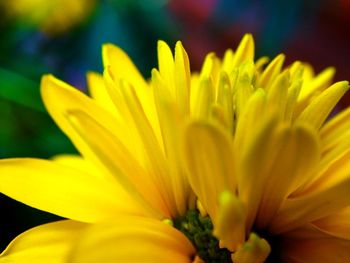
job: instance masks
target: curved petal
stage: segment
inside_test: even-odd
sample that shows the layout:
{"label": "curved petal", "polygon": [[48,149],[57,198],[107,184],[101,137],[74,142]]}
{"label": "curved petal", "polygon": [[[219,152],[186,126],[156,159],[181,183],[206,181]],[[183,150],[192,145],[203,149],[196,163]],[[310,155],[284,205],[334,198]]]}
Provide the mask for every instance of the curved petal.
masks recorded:
{"label": "curved petal", "polygon": [[[159,131],[157,116],[153,98],[153,93],[151,88],[142,76],[137,68],[127,54],[120,48],[111,44],[105,44],[102,49],[102,52],[104,68],[108,71],[111,78],[114,82],[115,86],[114,88],[119,88],[119,83],[121,79],[134,87],[137,96],[147,117],[155,130]],[[117,101],[113,103],[119,104],[119,102]]]}
{"label": "curved petal", "polygon": [[[350,184],[350,177],[337,181],[337,182],[322,189],[318,189],[308,195],[286,200],[282,208],[273,219],[270,225],[270,231],[273,233],[280,233],[295,229],[305,224],[333,214],[349,206],[350,202],[350,196],[349,192]],[[340,171],[348,174],[348,170],[344,170]]]}
{"label": "curved petal", "polygon": [[232,261],[236,263],[264,263],[271,251],[271,248],[267,241],[253,233],[251,233],[248,240],[233,253],[231,257],[232,257]]}
{"label": "curved petal", "polygon": [[149,88],[147,83],[138,70],[132,61],[126,53],[120,48],[112,44],[105,44],[102,48],[103,64],[105,68],[110,67],[112,71],[114,76],[118,79],[123,79],[128,82],[133,86],[141,91],[145,92]]}
{"label": "curved petal", "polygon": [[168,218],[167,208],[164,205],[162,197],[153,183],[149,175],[138,163],[133,157],[131,153],[123,146],[119,139],[102,126],[95,120],[85,113],[80,111],[70,111],[68,117],[73,126],[89,146],[95,153],[100,162],[103,163],[107,170],[116,177],[123,187],[129,194],[152,214],[158,218],[161,218],[165,213]]}
{"label": "curved petal", "polygon": [[11,262],[22,263],[65,263],[70,250],[73,245],[81,234],[83,230],[85,230],[87,226],[86,224],[77,222],[70,220],[64,220],[56,222],[45,224],[31,229],[23,233],[16,237],[0,255],[0,263],[7,263]]}
{"label": "curved petal", "polygon": [[303,64],[303,75],[302,77],[304,81],[299,95],[294,114],[295,117],[299,116],[300,114],[310,102],[315,94],[319,94],[323,91],[330,86],[335,73],[335,68],[331,67],[325,69],[317,75],[315,77],[313,68],[307,64]]}
{"label": "curved petal", "polygon": [[350,122],[348,121],[350,118],[350,107],[346,109],[339,113],[324,124],[320,131],[320,135],[322,139],[322,142],[325,147],[329,145],[332,146],[338,142],[339,138],[343,138],[341,137],[348,132],[350,128]]}
{"label": "curved petal", "polygon": [[286,57],[282,54],[280,54],[274,58],[267,66],[266,68],[261,75],[258,81],[258,87],[268,88],[271,84],[272,82],[281,71],[285,58]]}
{"label": "curved petal", "polygon": [[102,179],[96,176],[92,176],[77,169],[70,168],[51,161],[27,158],[29,159],[5,159],[0,161],[0,192],[14,199],[36,208],[64,217],[84,222],[95,222],[115,217],[118,213],[122,212],[136,214],[140,214],[144,211],[142,207],[138,207],[133,201],[116,182],[112,183],[108,180]]}
{"label": "curved petal", "polygon": [[261,201],[259,208],[257,221],[255,222],[257,228],[261,229],[266,227],[277,212],[283,202],[292,191],[309,177],[310,172],[318,161],[320,157],[319,144],[316,132],[308,126],[298,124],[293,127],[286,127],[281,132],[281,134],[276,134],[276,137],[281,136],[282,143],[280,148],[276,150],[277,152],[274,162],[269,172],[269,176],[265,179],[265,183]]}
{"label": "curved petal", "polygon": [[237,48],[235,53],[234,54],[232,63],[232,67],[234,67],[248,60],[254,60],[255,46],[253,36],[250,34],[245,34],[242,39]]}
{"label": "curved petal", "polygon": [[216,214],[219,196],[223,191],[228,190],[235,193],[236,185],[234,171],[232,144],[228,135],[215,126],[202,122],[194,122],[188,125],[185,135],[184,159],[188,172],[188,179],[194,191],[197,195],[200,201],[209,214],[214,219]]}
{"label": "curved petal", "polygon": [[335,214],[329,216],[318,220],[312,223],[314,225],[324,232],[337,237],[346,239],[350,241],[350,207],[348,207]]}
{"label": "curved petal", "polygon": [[114,113],[116,109],[114,104],[110,97],[110,96],[107,89],[105,85],[105,82],[103,76],[97,73],[93,72],[88,72],[87,75],[87,79],[88,87],[91,97],[98,102],[100,106],[104,107],[108,110]]}
{"label": "curved petal", "polygon": [[214,223],[214,235],[220,240],[220,244],[227,248],[231,251],[235,251],[238,246],[243,244],[245,239],[245,213],[243,205],[238,199],[235,195],[228,191],[224,191],[220,196],[219,202],[219,206],[217,215],[216,219]]}
{"label": "curved petal", "polygon": [[[116,175],[111,173],[106,169],[105,164],[101,161],[101,157],[94,150],[84,136],[76,128],[68,117],[68,113],[74,110],[78,110],[92,118],[94,120],[98,120],[98,124],[118,139],[122,138],[121,147],[131,153],[133,153],[138,162],[144,159],[143,152],[143,148],[138,138],[135,138],[135,133],[132,129],[136,129],[123,120],[119,119],[117,114],[113,114],[109,111],[104,109],[93,100],[74,88],[52,76],[43,76],[41,91],[46,106],[50,114],[63,131],[67,134],[83,156],[86,159],[102,169],[111,180],[114,181]],[[90,136],[97,136],[88,129]],[[108,148],[108,143],[103,147]]]}
{"label": "curved petal", "polygon": [[323,238],[292,239],[287,239],[282,242],[282,257],[283,262],[292,263],[301,263],[305,262],[312,263],[317,263],[321,262],[326,263],[337,263],[350,262],[350,241],[338,238],[328,237],[324,236]]}
{"label": "curved petal", "polygon": [[[181,139],[184,124],[183,122],[183,118],[180,113],[178,108],[174,103],[170,102],[166,95],[164,96],[162,88],[157,85],[154,85],[155,100],[159,117],[165,156],[167,165],[169,167],[167,179],[172,183],[170,191],[173,194],[177,210],[180,216],[185,214],[189,204],[189,200],[193,194],[188,181],[182,164]],[[152,73],[154,77],[155,69]]]}
{"label": "curved petal", "polygon": [[81,238],[78,242],[76,247],[72,251],[70,263],[94,263],[98,262],[111,263],[119,262],[142,263],[167,262],[172,263],[190,263],[195,254],[195,250],[190,241],[180,232],[174,228],[160,221],[148,218],[132,217],[120,217],[109,224],[97,224],[91,227]]}
{"label": "curved petal", "polygon": [[342,81],[334,84],[320,94],[308,104],[297,119],[299,121],[307,123],[313,126],[317,129],[321,127],[328,116],[336,104],[341,98],[349,88],[349,83],[346,81]]}
{"label": "curved petal", "polygon": [[99,169],[90,162],[89,162],[82,157],[78,155],[68,154],[61,154],[55,156],[51,158],[51,160],[57,163],[71,168],[80,170],[85,173],[89,174],[89,176],[95,176],[99,178],[109,178],[109,176],[104,173],[101,169]]}
{"label": "curved petal", "polygon": [[70,139],[84,157],[97,164],[100,164],[94,153],[86,143],[71,125],[71,124],[66,117],[68,110],[77,109],[88,113],[92,115],[114,134],[120,138],[125,138],[125,143],[128,148],[132,149],[134,145],[133,144],[127,129],[118,118],[118,116],[101,107],[98,103],[73,87],[61,81],[50,75],[42,77],[41,90],[42,98],[49,113],[54,120],[61,129]]}

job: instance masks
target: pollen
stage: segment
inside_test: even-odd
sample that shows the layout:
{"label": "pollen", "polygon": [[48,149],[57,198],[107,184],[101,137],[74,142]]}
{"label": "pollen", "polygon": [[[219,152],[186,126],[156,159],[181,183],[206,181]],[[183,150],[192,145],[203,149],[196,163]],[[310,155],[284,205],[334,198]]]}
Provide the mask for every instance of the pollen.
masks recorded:
{"label": "pollen", "polygon": [[211,220],[209,216],[202,216],[198,210],[191,209],[182,217],[174,220],[174,227],[181,231],[192,243],[196,247],[197,251],[197,255],[203,260],[208,263],[214,262],[227,263],[232,263],[231,259],[231,255],[230,251],[224,248],[220,248],[219,244],[219,240],[213,236],[213,225]]}

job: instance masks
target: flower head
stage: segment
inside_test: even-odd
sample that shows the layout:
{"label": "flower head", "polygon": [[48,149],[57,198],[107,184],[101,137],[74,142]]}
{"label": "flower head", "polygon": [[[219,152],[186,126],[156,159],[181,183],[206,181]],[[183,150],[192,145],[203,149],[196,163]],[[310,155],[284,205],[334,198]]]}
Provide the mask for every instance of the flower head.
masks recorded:
{"label": "flower head", "polygon": [[[347,81],[330,84],[334,71],[331,67],[315,77],[311,66],[300,62],[283,67],[284,55],[279,55],[269,63],[267,57],[254,61],[254,44],[251,35],[245,35],[235,52],[229,49],[221,60],[212,53],[207,56],[200,73],[191,73],[187,55],[180,42],[176,44],[174,56],[165,42],[158,42],[158,55],[159,69],[153,69],[151,80],[145,81],[129,58],[121,49],[109,44],[103,47],[104,74],[88,73],[88,80],[92,99],[51,76],[44,76],[42,83],[42,96],[49,113],[78,149],[82,157],[63,156],[51,161],[32,159],[13,159],[0,161],[0,191],[27,204],[65,217],[69,220],[42,226],[20,235],[3,253],[0,260],[9,258],[40,262],[52,252],[57,262],[153,262],[157,260],[168,262],[256,262],[272,261],[293,262],[345,261],[350,259],[348,224],[350,203],[348,167],[349,149],[349,109],[327,120],[336,103],[349,88]],[[30,240],[50,240],[33,248]]]}

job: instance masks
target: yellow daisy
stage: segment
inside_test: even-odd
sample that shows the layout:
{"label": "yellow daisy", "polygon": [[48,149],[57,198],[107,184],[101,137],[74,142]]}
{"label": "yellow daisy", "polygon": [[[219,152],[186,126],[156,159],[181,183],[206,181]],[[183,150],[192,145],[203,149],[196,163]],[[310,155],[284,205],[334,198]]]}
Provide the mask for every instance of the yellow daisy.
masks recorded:
{"label": "yellow daisy", "polygon": [[121,49],[109,44],[103,47],[104,74],[88,73],[91,98],[51,76],[45,76],[42,81],[42,97],[51,116],[77,147],[83,157],[63,156],[50,161],[34,159],[12,159],[0,161],[0,191],[10,197],[37,208],[69,219],[33,228],[17,237],[0,256],[0,262],[78,262],[171,262],[347,262],[350,258],[350,234],[349,230],[350,202],[350,181],[348,161],[350,154],[350,108],[327,120],[335,104],[349,88],[347,81],[330,84],[334,71],[331,67],[315,76],[310,65],[299,62],[283,67],[284,55],[279,55],[269,63],[267,57],[254,61],[254,43],[251,35],[245,35],[235,52],[229,49],[221,60],[211,53],[206,58],[200,73],[191,73],[187,55],[180,42],[176,44],[174,57],[168,46],[162,40],[158,44],[159,70],[153,69],[151,80],[145,81],[129,58]]}

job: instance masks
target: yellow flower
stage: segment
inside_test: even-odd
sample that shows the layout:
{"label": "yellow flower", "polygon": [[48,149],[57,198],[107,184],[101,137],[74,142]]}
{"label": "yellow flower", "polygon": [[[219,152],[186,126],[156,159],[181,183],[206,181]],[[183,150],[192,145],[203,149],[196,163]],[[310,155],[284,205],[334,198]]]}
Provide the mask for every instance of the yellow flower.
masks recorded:
{"label": "yellow flower", "polygon": [[235,52],[228,50],[222,60],[211,54],[207,55],[200,73],[191,73],[187,55],[180,42],[176,44],[174,57],[165,42],[158,42],[159,70],[153,69],[151,80],[145,81],[126,54],[115,46],[108,44],[103,47],[104,74],[88,73],[91,98],[51,76],[45,76],[42,81],[42,96],[50,115],[73,142],[83,157],[62,156],[50,161],[34,159],[10,159],[0,161],[0,192],[34,207],[59,215],[69,219],[33,228],[17,237],[0,256],[0,262],[82,262],[236,262],[347,262],[350,258],[350,193],[349,160],[350,154],[350,108],[327,120],[332,109],[349,87],[345,81],[330,85],[334,70],[330,68],[315,76],[311,67],[299,61],[283,68],[284,56],[280,54],[268,64],[267,57],[254,61],[254,44],[251,36],[246,34]]}
{"label": "yellow flower", "polygon": [[10,1],[2,1],[0,5],[9,17],[14,18],[24,24],[37,27],[45,33],[51,34],[55,34],[67,31],[69,29],[73,26],[83,21],[91,12],[95,4],[95,0],[77,0],[73,1],[67,0],[52,0],[48,1],[44,0],[12,0]]}

